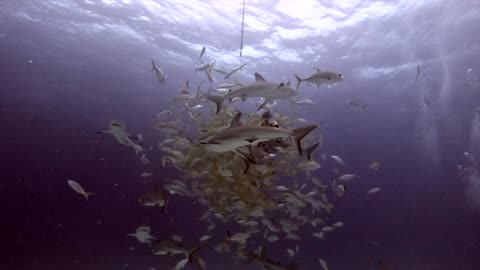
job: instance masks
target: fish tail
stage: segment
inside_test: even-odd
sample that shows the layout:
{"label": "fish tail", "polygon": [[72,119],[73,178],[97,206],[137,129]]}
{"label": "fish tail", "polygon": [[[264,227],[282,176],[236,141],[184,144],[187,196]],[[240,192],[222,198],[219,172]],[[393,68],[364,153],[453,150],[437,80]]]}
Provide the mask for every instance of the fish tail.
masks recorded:
{"label": "fish tail", "polygon": [[310,125],[308,126],[295,129],[292,131],[294,138],[295,143],[297,147],[299,155],[303,155],[303,152],[301,146],[301,140],[312,131],[319,126],[316,124],[312,125]]}
{"label": "fish tail", "polygon": [[297,81],[296,89],[298,89],[299,86],[303,80],[304,79],[302,79],[296,74],[294,74]]}
{"label": "fish tail", "polygon": [[211,101],[215,103],[216,105],[216,114],[219,114],[220,111],[224,100],[223,97],[217,96],[212,95],[204,94],[205,98],[206,98]]}
{"label": "fish tail", "polygon": [[307,158],[310,162],[311,158],[311,153],[319,146],[320,142],[318,142],[316,143],[305,150],[306,152]]}
{"label": "fish tail", "polygon": [[367,111],[368,105],[369,104],[365,104],[361,106],[364,111]]}
{"label": "fish tail", "polygon": [[86,192],[84,193],[83,194],[83,195],[88,202],[89,196],[94,195],[97,193],[90,192]]}

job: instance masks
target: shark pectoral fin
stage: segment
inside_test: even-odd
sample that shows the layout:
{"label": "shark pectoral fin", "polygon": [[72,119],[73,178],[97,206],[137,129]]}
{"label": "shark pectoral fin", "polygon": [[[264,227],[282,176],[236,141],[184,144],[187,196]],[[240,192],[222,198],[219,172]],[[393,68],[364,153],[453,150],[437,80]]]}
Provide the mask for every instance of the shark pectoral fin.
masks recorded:
{"label": "shark pectoral fin", "polygon": [[95,133],[100,134],[111,134],[110,130],[105,130],[101,131],[98,131]]}
{"label": "shark pectoral fin", "polygon": [[258,111],[262,109],[268,102],[269,104],[269,100],[265,100],[260,106],[257,110]]}
{"label": "shark pectoral fin", "polygon": [[261,75],[257,72],[255,72],[255,78],[257,82],[264,82],[266,81],[262,75]]}

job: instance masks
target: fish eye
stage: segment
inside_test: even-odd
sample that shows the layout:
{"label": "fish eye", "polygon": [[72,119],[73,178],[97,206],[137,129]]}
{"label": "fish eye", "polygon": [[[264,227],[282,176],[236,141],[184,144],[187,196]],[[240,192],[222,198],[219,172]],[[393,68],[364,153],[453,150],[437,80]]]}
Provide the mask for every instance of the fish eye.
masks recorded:
{"label": "fish eye", "polygon": [[339,73],[338,76],[341,77],[342,77],[342,74]]}

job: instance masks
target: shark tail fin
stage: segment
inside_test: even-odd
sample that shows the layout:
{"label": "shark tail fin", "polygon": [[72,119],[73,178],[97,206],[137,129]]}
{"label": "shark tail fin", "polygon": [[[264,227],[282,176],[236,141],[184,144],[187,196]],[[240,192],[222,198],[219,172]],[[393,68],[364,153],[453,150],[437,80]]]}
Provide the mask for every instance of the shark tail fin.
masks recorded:
{"label": "shark tail fin", "polygon": [[299,155],[303,155],[303,152],[301,146],[301,140],[312,131],[319,126],[316,124],[313,125],[311,125],[295,129],[292,131],[294,138],[295,143],[297,147]]}
{"label": "shark tail fin", "polygon": [[304,79],[302,79],[296,74],[294,74],[297,81],[296,89],[298,89],[299,86],[303,80]]}
{"label": "shark tail fin", "polygon": [[307,158],[310,162],[311,158],[311,153],[319,146],[320,142],[316,142],[315,144],[309,147],[305,150],[306,152]]}
{"label": "shark tail fin", "polygon": [[224,100],[223,97],[211,95],[207,94],[204,94],[205,98],[215,103],[216,105],[216,114],[219,114],[220,111]]}
{"label": "shark tail fin", "polygon": [[86,192],[84,193],[83,194],[83,195],[88,202],[88,200],[89,196],[94,195],[97,193],[90,192]]}
{"label": "shark tail fin", "polygon": [[152,71],[155,71],[156,69],[157,68],[155,63],[153,59],[152,59],[151,63],[152,61]]}
{"label": "shark tail fin", "polygon": [[369,104],[365,104],[361,106],[364,111],[367,111],[368,105]]}

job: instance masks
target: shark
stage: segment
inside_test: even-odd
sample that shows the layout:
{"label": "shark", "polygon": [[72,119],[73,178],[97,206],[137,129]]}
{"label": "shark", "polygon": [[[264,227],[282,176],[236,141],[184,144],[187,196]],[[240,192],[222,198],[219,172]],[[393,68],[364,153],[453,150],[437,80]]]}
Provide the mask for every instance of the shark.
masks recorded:
{"label": "shark", "polygon": [[245,84],[234,90],[230,89],[228,94],[222,96],[204,95],[207,99],[215,103],[217,107],[216,106],[217,115],[220,111],[224,101],[227,100],[231,101],[236,98],[241,98],[243,102],[246,98],[257,97],[264,98],[265,100],[258,109],[257,111],[263,108],[267,103],[271,103],[275,100],[280,99],[290,99],[297,95],[297,91],[288,84],[281,83],[279,84],[272,82],[266,81],[263,76],[258,73],[255,73],[255,82],[247,84]]}
{"label": "shark", "polygon": [[313,84],[317,86],[318,87],[322,84],[333,84],[337,82],[343,81],[344,77],[341,73],[339,73],[331,71],[323,71],[318,68],[314,67],[315,71],[315,73],[314,73],[309,76],[305,78],[301,78],[296,74],[294,74],[296,78],[297,82],[296,90],[300,86],[301,82],[305,81]]}
{"label": "shark", "polygon": [[291,138],[297,148],[299,155],[303,155],[300,142],[303,138],[316,128],[318,127],[318,124],[314,124],[290,130],[277,127],[263,126],[242,126],[239,122],[242,113],[238,112],[235,116],[232,121],[229,128],[223,130],[217,133],[203,141],[199,143],[205,145],[208,151],[219,153],[232,152],[239,154],[243,159],[250,160],[246,156],[238,151],[238,148],[245,146],[257,146],[259,143],[269,141],[274,139]]}
{"label": "shark", "polygon": [[116,139],[119,144],[129,147],[133,148],[137,154],[138,154],[143,151],[143,148],[139,145],[133,142],[132,139],[135,140],[139,141],[138,137],[130,135],[130,134],[125,131],[126,126],[124,122],[116,120],[111,120],[109,123],[108,129],[106,130],[101,131],[97,131],[97,134],[110,134]]}
{"label": "shark", "polygon": [[166,78],[167,78],[167,75],[162,72],[156,65],[153,59],[152,60],[152,71],[155,72],[157,79],[158,77],[159,82],[164,83]]}

